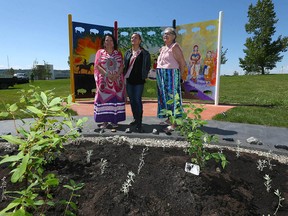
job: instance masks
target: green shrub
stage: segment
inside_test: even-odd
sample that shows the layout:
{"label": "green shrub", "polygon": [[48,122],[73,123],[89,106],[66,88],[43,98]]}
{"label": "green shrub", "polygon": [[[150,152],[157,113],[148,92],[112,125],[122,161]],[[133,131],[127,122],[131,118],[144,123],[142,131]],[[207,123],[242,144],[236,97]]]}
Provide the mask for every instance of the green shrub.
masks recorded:
{"label": "green shrub", "polygon": [[67,109],[72,105],[72,99],[71,95],[66,98],[54,97],[54,92],[51,90],[44,91],[39,91],[39,87],[33,87],[28,90],[21,90],[20,104],[15,103],[6,105],[6,111],[0,113],[0,116],[6,116],[10,115],[15,121],[15,112],[23,112],[35,120],[31,122],[22,119],[24,126],[17,128],[17,136],[9,135],[2,135],[1,137],[10,143],[18,146],[18,155],[7,155],[2,158],[0,164],[9,163],[12,170],[11,182],[14,183],[24,182],[25,187],[17,191],[6,191],[13,199],[11,203],[4,209],[0,213],[0,215],[12,213],[16,215],[32,215],[28,212],[40,211],[41,215],[47,206],[54,205],[50,191],[51,187],[58,186],[59,182],[58,177],[51,173],[45,174],[45,165],[53,161],[63,148],[64,143],[75,139],[80,136],[80,130],[87,119],[85,118],[75,121],[69,113],[67,113]]}
{"label": "green shrub", "polygon": [[[163,115],[167,116],[172,124],[176,124],[176,130],[180,132],[190,144],[188,150],[192,162],[197,164],[201,167],[205,167],[205,162],[213,158],[216,162],[220,162],[224,169],[228,162],[224,154],[220,152],[214,153],[208,152],[204,145],[205,144],[209,144],[213,141],[218,141],[213,135],[210,135],[202,130],[201,129],[207,122],[201,119],[201,114],[205,108],[198,108],[191,103],[188,105],[183,105],[182,107],[175,105],[178,107],[173,115],[172,110],[162,110]],[[171,104],[175,102],[173,100],[169,100],[166,104]],[[175,100],[179,102],[179,95],[176,95]],[[189,117],[192,113],[193,118]],[[175,117],[180,115],[181,117]],[[188,111],[183,111],[183,109],[186,110]]]}

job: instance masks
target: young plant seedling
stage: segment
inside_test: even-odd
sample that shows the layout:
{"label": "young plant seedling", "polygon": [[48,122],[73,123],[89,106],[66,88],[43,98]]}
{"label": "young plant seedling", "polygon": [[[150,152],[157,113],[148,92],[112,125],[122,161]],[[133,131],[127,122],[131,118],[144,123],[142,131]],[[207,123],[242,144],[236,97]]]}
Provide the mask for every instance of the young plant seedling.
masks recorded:
{"label": "young plant seedling", "polygon": [[132,187],[132,182],[134,182],[134,180],[135,174],[131,171],[129,171],[127,177],[126,181],[124,182],[121,189],[119,190],[121,191],[126,195],[128,195],[131,185]]}
{"label": "young plant seedling", "polygon": [[273,215],[277,215],[277,213],[280,207],[282,207],[282,206],[281,202],[286,199],[281,196],[281,193],[278,189],[274,191],[274,193],[278,198],[278,204],[276,209],[274,213],[273,214]]}
{"label": "young plant seedling", "polygon": [[264,178],[266,181],[265,180],[264,184],[266,188],[266,190],[269,194],[271,188],[271,184],[272,180],[268,174],[265,174]]}
{"label": "young plant seedling", "polygon": [[[162,111],[162,115],[168,117],[171,123],[176,125],[176,130],[180,132],[181,135],[185,137],[190,144],[188,150],[189,154],[192,158],[191,157],[191,162],[197,164],[201,167],[205,166],[206,161],[213,159],[217,162],[221,162],[221,166],[224,168],[228,163],[227,159],[223,153],[211,153],[204,148],[204,144],[208,145],[212,142],[216,142],[218,138],[205,132],[201,129],[207,122],[201,119],[201,114],[205,108],[198,108],[191,103],[188,105],[184,105],[181,107],[179,103],[180,100],[179,95],[175,95],[175,100],[169,100],[167,103],[168,106],[172,104],[177,108],[172,112],[171,110],[163,109]],[[188,116],[194,116],[192,118]],[[174,104],[176,100],[176,105]]]}
{"label": "young plant seedling", "polygon": [[88,164],[92,161],[90,160],[93,153],[93,150],[87,150],[86,155],[87,153],[86,159],[86,161]]}
{"label": "young plant seedling", "polygon": [[107,166],[108,166],[108,163],[106,159],[101,158],[100,165],[100,170],[101,170],[100,174],[103,175],[105,171]]}
{"label": "young plant seedling", "polygon": [[150,148],[146,147],[144,148],[143,148],[140,158],[139,157],[140,161],[138,167],[138,169],[137,173],[139,174],[141,170],[145,163],[144,161],[144,157],[146,154],[146,153],[149,149]]}
{"label": "young plant seedling", "polygon": [[68,189],[72,192],[71,193],[68,201],[64,200],[61,201],[61,203],[66,205],[66,206],[65,210],[64,215],[71,215],[76,216],[76,214],[72,212],[75,211],[78,209],[78,208],[75,202],[72,201],[74,197],[79,197],[81,196],[75,193],[75,192],[82,189],[84,187],[84,183],[80,183],[76,184],[71,178],[70,183],[70,185],[64,185],[63,187]]}

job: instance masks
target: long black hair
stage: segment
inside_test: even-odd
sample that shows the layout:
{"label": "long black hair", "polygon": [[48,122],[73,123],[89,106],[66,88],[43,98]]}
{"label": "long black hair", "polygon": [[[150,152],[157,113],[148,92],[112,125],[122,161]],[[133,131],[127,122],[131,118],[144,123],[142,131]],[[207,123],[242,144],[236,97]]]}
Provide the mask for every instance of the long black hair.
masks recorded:
{"label": "long black hair", "polygon": [[117,42],[115,38],[112,34],[108,33],[104,35],[101,42],[101,48],[104,49],[105,48],[104,45],[106,37],[108,36],[112,38],[114,45],[114,50],[118,50],[118,46]]}

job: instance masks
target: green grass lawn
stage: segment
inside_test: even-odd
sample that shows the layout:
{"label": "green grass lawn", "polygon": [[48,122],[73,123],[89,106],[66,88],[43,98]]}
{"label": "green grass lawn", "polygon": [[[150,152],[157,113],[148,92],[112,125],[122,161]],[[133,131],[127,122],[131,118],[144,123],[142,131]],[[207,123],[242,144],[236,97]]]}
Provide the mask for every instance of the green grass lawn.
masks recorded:
{"label": "green grass lawn", "polygon": [[[226,112],[226,115],[221,114],[217,115],[213,118],[215,120],[233,122],[245,123],[271,126],[288,127],[288,117],[287,113],[288,105],[288,88],[286,87],[288,79],[288,74],[280,74],[278,75],[266,75],[244,76],[221,76],[220,83],[219,104],[226,105],[235,105],[236,107]],[[60,80],[36,80],[32,85],[39,86],[43,90],[54,89],[57,96],[67,97],[70,93],[70,80],[66,79],[62,79]],[[4,110],[6,104],[11,104],[19,101],[20,96],[18,92],[21,89],[29,89],[31,84],[27,84],[15,85],[14,88],[10,88],[5,90],[0,90],[0,110]],[[157,99],[157,94],[156,81],[151,80],[147,80],[144,91],[143,98],[148,99]],[[17,116],[23,118],[24,116]]]}
{"label": "green grass lawn", "polygon": [[[59,96],[66,97],[70,94],[70,80],[68,79],[60,79],[58,80],[37,80],[33,82],[35,83],[18,84],[14,85],[14,87],[6,89],[0,89],[0,111],[4,111],[5,109],[6,104],[12,104],[19,101],[21,94],[19,91],[22,89],[27,90],[31,88],[30,85],[39,86],[43,91],[53,89],[55,89],[54,94],[55,92],[55,96]],[[16,117],[19,118],[23,118],[27,117],[27,116],[20,112],[19,112]],[[0,120],[7,119],[7,118],[0,117]]]}
{"label": "green grass lawn", "polygon": [[287,113],[288,109],[288,90],[287,86],[288,76],[287,74],[279,74],[275,75],[235,76],[222,76],[220,80],[220,89],[219,96],[220,94],[219,104],[230,104],[238,106],[228,111],[225,116],[220,114],[212,118],[215,120],[264,125],[269,126],[288,127],[288,117]]}

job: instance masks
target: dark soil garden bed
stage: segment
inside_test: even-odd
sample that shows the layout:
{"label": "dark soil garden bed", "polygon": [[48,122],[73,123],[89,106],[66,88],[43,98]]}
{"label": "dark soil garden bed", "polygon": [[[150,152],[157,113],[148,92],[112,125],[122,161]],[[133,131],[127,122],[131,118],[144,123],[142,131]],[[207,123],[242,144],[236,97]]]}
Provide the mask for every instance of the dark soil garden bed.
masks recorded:
{"label": "dark soil garden bed", "polygon": [[[213,161],[209,161],[199,176],[184,172],[185,162],[192,162],[182,148],[172,147],[148,147],[141,145],[132,145],[128,142],[123,142],[116,145],[104,138],[98,138],[98,142],[86,139],[65,146],[65,150],[56,160],[54,164],[50,164],[47,168],[49,172],[57,173],[62,185],[67,184],[71,178],[77,183],[85,183],[84,188],[76,192],[82,196],[73,198],[78,206],[77,215],[94,216],[102,216],[141,215],[146,216],[155,215],[164,216],[168,215],[211,216],[235,215],[239,216],[264,215],[273,214],[278,205],[278,197],[273,193],[277,188],[285,199],[276,215],[288,215],[288,166],[275,160],[270,161],[274,165],[271,171],[267,166],[263,171],[257,170],[257,161],[266,157],[254,154],[241,152],[237,159],[235,151],[223,150],[229,162],[228,166],[223,170],[220,165]],[[127,177],[129,171],[135,173],[134,181],[129,189],[128,196],[120,190]],[[60,186],[55,192],[55,199],[59,200],[68,199],[70,191]],[[64,206],[58,205],[48,210],[47,215],[63,215]],[[264,175],[269,175],[272,180],[270,193],[266,191]],[[9,169],[2,165],[0,171],[0,178],[8,177]],[[137,175],[141,154],[144,159],[144,165]],[[101,171],[101,160],[107,160],[107,167]],[[87,150],[93,150],[89,163],[87,163]],[[14,186],[7,180],[7,190],[12,190]],[[8,202],[0,202],[0,209],[4,208]],[[2,148],[0,155],[6,154]],[[145,148],[145,154],[142,153]],[[210,151],[219,151],[215,149]]]}

